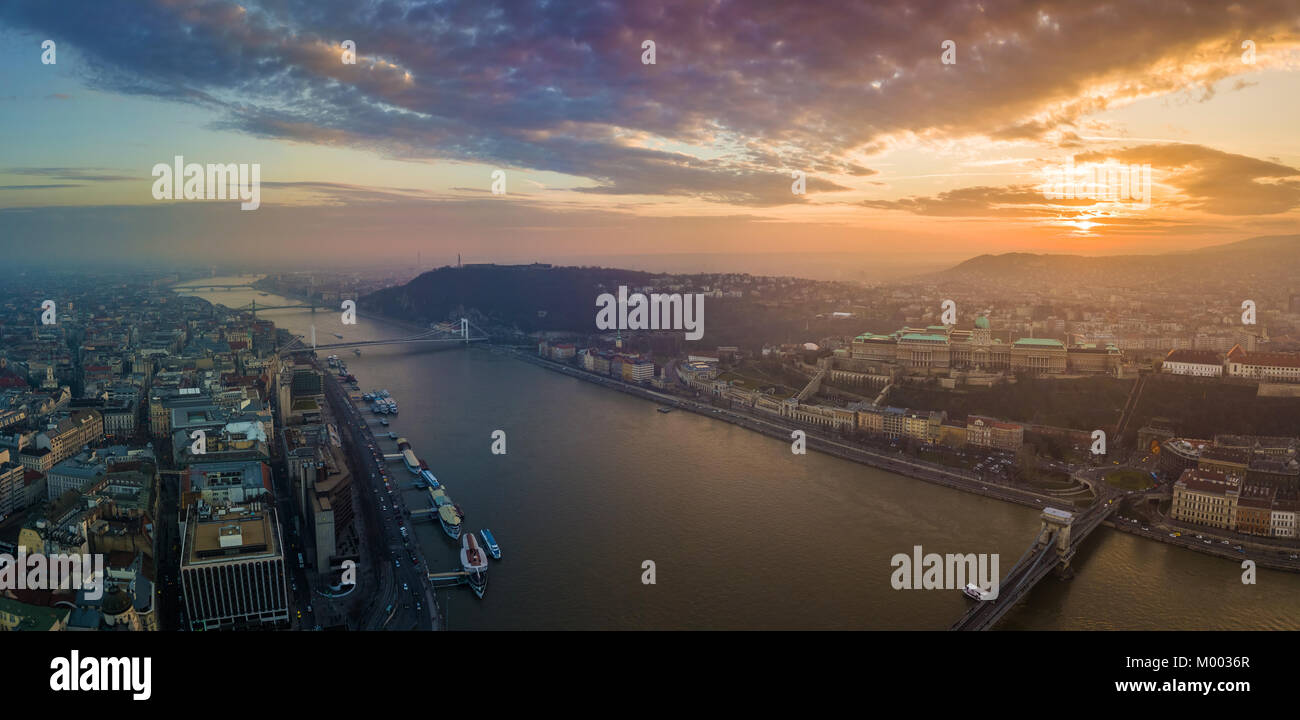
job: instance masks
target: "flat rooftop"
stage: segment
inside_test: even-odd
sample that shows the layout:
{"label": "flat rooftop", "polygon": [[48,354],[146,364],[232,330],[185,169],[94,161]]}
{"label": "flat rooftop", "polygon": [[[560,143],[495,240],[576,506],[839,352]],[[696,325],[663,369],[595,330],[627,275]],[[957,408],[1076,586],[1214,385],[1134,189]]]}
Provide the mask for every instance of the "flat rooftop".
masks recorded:
{"label": "flat rooftop", "polygon": [[240,511],[233,510],[219,516],[215,508],[211,519],[200,520],[193,514],[187,530],[185,555],[182,559],[184,564],[190,566],[238,559],[280,556],[280,549],[273,521],[268,510],[252,511],[245,508]]}

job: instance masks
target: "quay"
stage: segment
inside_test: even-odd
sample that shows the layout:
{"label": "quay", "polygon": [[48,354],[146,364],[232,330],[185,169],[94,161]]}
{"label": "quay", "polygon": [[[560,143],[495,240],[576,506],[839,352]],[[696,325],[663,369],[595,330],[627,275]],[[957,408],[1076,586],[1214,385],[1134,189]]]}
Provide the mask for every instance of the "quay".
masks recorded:
{"label": "quay", "polygon": [[[326,400],[334,414],[354,478],[353,489],[362,502],[357,506],[367,508],[368,512],[362,515],[374,536],[362,535],[362,546],[368,548],[367,554],[376,585],[371,606],[359,629],[384,629],[397,612],[400,601],[398,588],[402,582],[400,574],[410,572],[404,568],[399,572],[386,554],[408,547],[394,536],[389,536],[383,520],[368,489],[380,492],[384,490],[382,478],[371,470],[373,459],[369,453],[368,445],[378,446],[378,441],[350,393],[346,391],[340,379],[326,368],[321,367],[320,359],[312,352],[312,364],[332,381],[325,382]],[[432,585],[423,581],[417,588],[422,591],[429,627],[434,630],[444,629],[445,625]],[[429,567],[419,544],[415,543],[408,548],[419,557],[421,566]],[[411,581],[424,580],[423,573],[414,573]],[[395,503],[402,501],[399,493],[394,499]],[[383,606],[386,601],[391,609],[385,610]]]}

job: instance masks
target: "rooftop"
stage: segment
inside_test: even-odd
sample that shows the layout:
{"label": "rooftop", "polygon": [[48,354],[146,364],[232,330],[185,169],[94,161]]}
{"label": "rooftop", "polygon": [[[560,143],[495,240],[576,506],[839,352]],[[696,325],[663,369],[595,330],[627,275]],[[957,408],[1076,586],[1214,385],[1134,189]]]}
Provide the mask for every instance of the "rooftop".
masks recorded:
{"label": "rooftop", "polygon": [[269,511],[236,506],[219,515],[220,509],[214,509],[211,519],[205,520],[192,516],[187,532],[186,551],[183,561],[188,566],[237,558],[242,559],[252,557],[274,557],[279,555],[279,547]]}
{"label": "rooftop", "polygon": [[1043,338],[1020,338],[1014,342],[1013,346],[1047,347],[1050,348],[1064,348],[1064,344],[1059,340]]}

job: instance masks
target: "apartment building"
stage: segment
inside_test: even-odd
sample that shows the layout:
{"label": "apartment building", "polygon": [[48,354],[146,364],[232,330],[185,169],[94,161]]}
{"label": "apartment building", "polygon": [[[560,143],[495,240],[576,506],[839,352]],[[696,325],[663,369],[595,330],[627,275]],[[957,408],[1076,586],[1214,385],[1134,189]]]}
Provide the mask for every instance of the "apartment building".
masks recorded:
{"label": "apartment building", "polygon": [[1241,477],[1212,470],[1194,469],[1189,468],[1184,471],[1174,486],[1171,515],[1174,520],[1229,530],[1235,529],[1238,499],[1240,494]]}

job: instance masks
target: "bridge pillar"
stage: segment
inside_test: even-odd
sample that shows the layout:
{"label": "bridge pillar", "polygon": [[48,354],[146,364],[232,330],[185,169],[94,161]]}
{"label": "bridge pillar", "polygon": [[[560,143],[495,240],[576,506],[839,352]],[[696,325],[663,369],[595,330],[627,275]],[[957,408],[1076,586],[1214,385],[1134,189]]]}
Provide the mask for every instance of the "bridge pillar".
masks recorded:
{"label": "bridge pillar", "polygon": [[1074,519],[1074,513],[1049,507],[1044,509],[1040,517],[1042,529],[1054,532],[1054,543],[1061,570],[1065,573],[1069,573],[1069,563],[1074,553],[1071,542],[1071,530]]}

